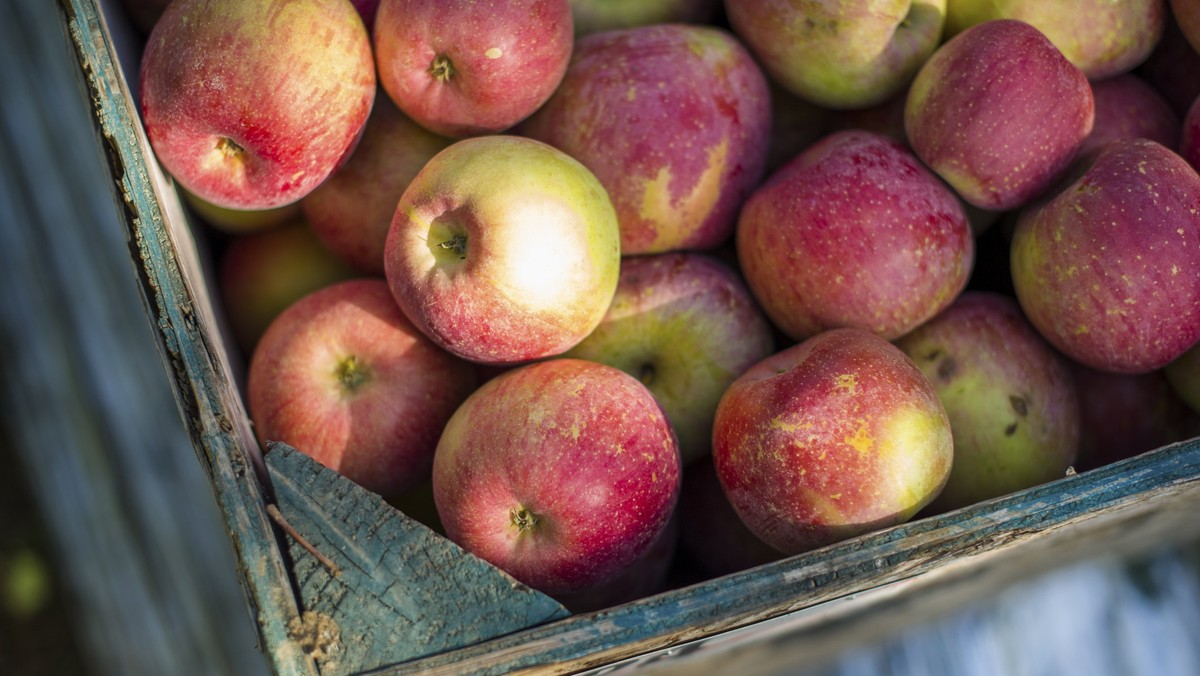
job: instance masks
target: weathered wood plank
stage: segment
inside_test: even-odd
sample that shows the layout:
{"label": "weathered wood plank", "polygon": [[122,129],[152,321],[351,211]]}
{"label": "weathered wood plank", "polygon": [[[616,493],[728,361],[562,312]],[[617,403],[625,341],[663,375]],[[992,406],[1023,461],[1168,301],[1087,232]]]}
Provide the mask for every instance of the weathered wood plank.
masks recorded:
{"label": "weathered wood plank", "polygon": [[292,527],[338,567],[336,575],[296,541],[288,543],[303,607],[310,627],[324,626],[327,631],[320,664],[322,674],[348,674],[463,647],[569,615],[567,610],[554,600],[522,584],[390,506],[386,501],[285,445],[276,444],[266,456],[280,510]]}
{"label": "weathered wood plank", "polygon": [[118,210],[128,228],[132,259],[145,306],[155,328],[160,354],[172,383],[176,402],[200,461],[209,476],[239,562],[241,575],[262,642],[273,668],[281,674],[316,674],[315,663],[289,634],[288,625],[298,614],[287,568],[265,508],[261,457],[239,396],[228,357],[218,338],[221,332],[209,300],[198,253],[177,195],[154,159],[143,130],[98,0],[60,0],[60,6],[93,110],[97,133],[116,183],[112,187]]}
{"label": "weathered wood plank", "polygon": [[495,674],[534,668],[546,673],[570,673],[736,629],[892,583],[940,573],[947,582],[955,575],[976,576],[999,570],[1011,577],[1045,572],[1056,558],[1117,544],[1104,539],[1109,533],[1140,532],[1153,540],[1170,532],[1178,536],[1197,533],[1200,523],[1194,516],[1200,505],[1200,440],[1193,440],[941,516],[922,519],[771,564],[593,614],[577,616],[450,653],[392,666],[376,673]]}

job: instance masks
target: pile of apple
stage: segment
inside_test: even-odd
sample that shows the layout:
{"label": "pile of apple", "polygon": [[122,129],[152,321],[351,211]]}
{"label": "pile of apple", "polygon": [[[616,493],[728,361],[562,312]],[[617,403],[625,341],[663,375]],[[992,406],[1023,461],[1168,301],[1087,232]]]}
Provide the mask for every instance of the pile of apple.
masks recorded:
{"label": "pile of apple", "polygon": [[1008,493],[1195,434],[1200,404],[1200,137],[1200,0],[931,0],[868,2],[517,0],[173,0],[149,30],[140,73],[140,108],[153,149],[220,245],[220,292],[238,343],[249,357],[245,397],[260,441],[284,441],[397,504],[428,482],[446,536],[527,584],[584,609],[660,589],[674,559],[712,576]]}

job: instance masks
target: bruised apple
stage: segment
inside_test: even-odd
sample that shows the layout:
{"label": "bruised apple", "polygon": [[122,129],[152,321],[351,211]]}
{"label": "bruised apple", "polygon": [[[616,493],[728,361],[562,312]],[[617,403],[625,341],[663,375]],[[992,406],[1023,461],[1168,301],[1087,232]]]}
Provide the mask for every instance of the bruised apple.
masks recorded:
{"label": "bruised apple", "polygon": [[518,367],[496,376],[473,393],[451,417],[438,443],[433,472],[434,498],[448,537],[466,550],[490,562],[531,587],[551,595],[579,593],[629,572],[667,527],[680,492],[681,467],[674,435],[654,396],[634,378],[613,367],[584,360],[559,358]]}
{"label": "bruised apple", "polygon": [[520,127],[521,133],[551,144],[577,159],[595,173],[611,197],[620,221],[622,252],[627,255],[716,248],[729,238],[741,203],[763,175],[770,131],[769,89],[765,78],[747,51],[729,33],[709,26],[662,24],[593,34],[580,39],[562,83],[546,105]]}
{"label": "bruised apple", "polygon": [[474,386],[474,371],[471,365],[444,352],[416,330],[395,305],[385,282],[376,278],[344,281],[317,291],[297,301],[272,322],[255,349],[248,372],[247,393],[249,412],[260,442],[282,441],[366,488],[390,499],[428,478],[436,445],[443,426]]}
{"label": "bruised apple", "polygon": [[616,290],[620,264],[619,231],[612,203],[594,175],[571,157],[539,141],[513,136],[490,136],[459,141],[437,154],[417,175],[400,198],[385,244],[385,274],[397,302],[408,317],[438,344],[465,359],[490,364],[516,363],[561,354],[584,339],[602,321]]}
{"label": "bruised apple", "polygon": [[931,383],[910,359],[892,343],[861,329],[846,328],[826,331],[761,361],[731,385],[718,406],[714,426],[713,456],[716,472],[730,502],[750,531],[783,553],[795,554],[908,520],[937,496],[949,477],[953,455],[950,420]]}
{"label": "bruised apple", "polygon": [[327,178],[354,148],[372,107],[377,87],[369,37],[357,11],[345,0],[295,0],[291,2],[248,2],[241,0],[177,0],[169,5],[150,33],[142,56],[140,102],[145,129],[155,154],[166,170],[191,193],[218,206],[236,209],[266,209],[296,202]]}

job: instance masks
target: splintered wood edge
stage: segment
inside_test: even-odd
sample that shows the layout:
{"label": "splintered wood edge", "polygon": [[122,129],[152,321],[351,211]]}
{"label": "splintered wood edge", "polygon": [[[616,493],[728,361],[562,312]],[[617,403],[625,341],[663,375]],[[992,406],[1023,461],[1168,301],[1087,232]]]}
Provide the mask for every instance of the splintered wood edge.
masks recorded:
{"label": "splintered wood edge", "polygon": [[[929,517],[855,538],[823,549],[587,615],[579,615],[457,651],[390,666],[371,673],[497,674],[530,669],[542,673],[567,673],[608,664],[711,637],[760,622],[811,611],[818,605],[904,581],[892,591],[892,600],[920,591],[923,583],[958,582],[968,578],[1014,579],[1050,569],[1075,557],[1170,534],[1184,536],[1200,529],[1195,513],[1200,504],[1200,439],[1193,439],[1123,461],[943,515]],[[845,604],[845,612],[853,614],[856,600]],[[800,622],[798,632],[813,627]],[[1119,541],[1103,539],[1121,534]]]}
{"label": "splintered wood edge", "polygon": [[133,266],[168,375],[172,378],[176,402],[203,467],[208,475],[238,558],[244,591],[273,670],[282,674],[317,674],[316,664],[290,635],[288,624],[299,615],[290,579],[264,503],[261,458],[238,394],[234,390],[228,360],[221,346],[211,344],[213,317],[202,282],[196,280],[200,269],[178,200],[152,156],[98,0],[59,0],[66,32],[77,55],[86,92],[91,101],[98,138],[116,183],[111,187],[121,220],[128,227]]}
{"label": "splintered wood edge", "polygon": [[549,597],[526,586],[399,511],[378,496],[284,444],[271,444],[265,458],[275,486],[280,512],[298,539],[288,543],[304,613],[314,613],[335,627],[341,639],[322,646],[321,672],[327,675],[350,673],[460,648],[570,615],[566,608]]}

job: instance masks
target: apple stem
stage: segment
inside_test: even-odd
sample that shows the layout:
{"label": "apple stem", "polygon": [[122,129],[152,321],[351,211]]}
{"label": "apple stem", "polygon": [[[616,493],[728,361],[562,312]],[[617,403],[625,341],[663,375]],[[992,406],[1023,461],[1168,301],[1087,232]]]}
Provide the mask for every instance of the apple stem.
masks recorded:
{"label": "apple stem", "polygon": [[531,530],[536,527],[539,520],[538,516],[524,507],[515,507],[510,512],[510,518],[513,525],[522,533]]}
{"label": "apple stem", "polygon": [[443,54],[439,54],[432,61],[428,72],[436,80],[440,82],[445,82],[451,79],[455,74],[455,69],[449,58]]}
{"label": "apple stem", "polygon": [[352,355],[345,358],[339,362],[336,372],[337,377],[346,390],[353,390],[365,380],[367,375],[364,369],[359,366],[355,356]]}
{"label": "apple stem", "polygon": [[465,235],[460,233],[455,235],[449,240],[439,243],[437,246],[441,248],[450,250],[456,255],[459,260],[464,260],[466,257],[466,249],[467,239]]}

